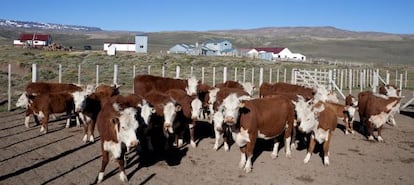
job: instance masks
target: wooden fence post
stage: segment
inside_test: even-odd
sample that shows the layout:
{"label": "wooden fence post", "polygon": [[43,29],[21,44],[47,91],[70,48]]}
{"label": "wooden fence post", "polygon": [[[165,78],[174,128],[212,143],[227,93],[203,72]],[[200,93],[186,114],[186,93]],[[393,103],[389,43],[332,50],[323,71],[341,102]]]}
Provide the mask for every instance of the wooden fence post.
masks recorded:
{"label": "wooden fence post", "polygon": [[32,82],[36,82],[37,80],[37,65],[36,64],[32,64]]}
{"label": "wooden fence post", "polygon": [[286,82],[287,78],[286,80],[287,73],[287,69],[285,67],[284,72],[284,80],[285,84]]}
{"label": "wooden fence post", "polygon": [[202,67],[202,74],[200,75],[202,75],[201,79],[201,83],[205,84],[203,83],[205,83],[204,77],[205,78],[204,74],[205,76],[204,72],[205,74],[205,67]]}
{"label": "wooden fence post", "polygon": [[178,79],[180,76],[180,66],[176,66],[176,77],[174,77]]}
{"label": "wooden fence post", "polygon": [[148,65],[147,68],[147,74],[150,75],[151,73],[151,65]]}
{"label": "wooden fence post", "polygon": [[96,86],[100,85],[99,84],[99,65],[96,65]]}
{"label": "wooden fence post", "polygon": [[277,68],[276,82],[279,82],[280,70],[280,68]]}
{"label": "wooden fence post", "polygon": [[259,85],[257,86],[260,86],[263,82],[263,68],[260,68],[259,71]]}
{"label": "wooden fence post", "polygon": [[78,64],[78,85],[82,84],[81,83],[81,64]]}
{"label": "wooden fence post", "polygon": [[349,79],[349,82],[348,80],[349,86],[349,94],[353,93],[352,92],[353,84],[353,74],[352,76],[353,72],[352,69],[349,69],[349,77],[348,75]]}
{"label": "wooden fence post", "polygon": [[62,83],[62,66],[63,65],[59,64],[58,73],[58,82],[61,83]]}
{"label": "wooden fence post", "polygon": [[237,67],[235,67],[234,70],[234,81],[238,81],[237,74]]}
{"label": "wooden fence post", "polygon": [[160,73],[162,73],[162,77],[165,77],[165,66],[163,64],[162,68],[162,72]]}
{"label": "wooden fence post", "polygon": [[269,71],[269,83],[272,83],[272,68],[270,68]]}
{"label": "wooden fence post", "polygon": [[245,83],[246,79],[246,68],[243,68],[243,83]]}
{"label": "wooden fence post", "polygon": [[215,71],[215,67],[213,67],[213,83],[212,81],[213,85],[211,86],[215,86],[215,80],[216,76]]}
{"label": "wooden fence post", "polygon": [[227,81],[227,67],[223,67],[223,83]]}
{"label": "wooden fence post", "polygon": [[135,87],[134,88],[135,83],[134,85],[134,81],[136,74],[136,67],[137,66],[133,65],[133,69],[132,76],[133,80],[132,81],[132,93],[136,92],[134,91]]}
{"label": "wooden fence post", "polygon": [[8,64],[8,111],[12,110],[11,109],[11,64]]}
{"label": "wooden fence post", "polygon": [[251,76],[251,83],[254,84],[254,67],[252,67]]}
{"label": "wooden fence post", "polygon": [[118,65],[116,64],[114,64],[114,69],[113,80],[113,84],[119,84],[117,82],[118,80],[117,79],[118,69]]}

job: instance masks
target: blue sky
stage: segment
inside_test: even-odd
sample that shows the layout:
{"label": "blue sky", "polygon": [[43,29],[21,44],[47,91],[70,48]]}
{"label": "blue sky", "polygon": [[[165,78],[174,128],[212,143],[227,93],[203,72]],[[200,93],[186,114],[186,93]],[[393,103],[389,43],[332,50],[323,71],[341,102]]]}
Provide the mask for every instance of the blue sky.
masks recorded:
{"label": "blue sky", "polygon": [[148,32],[188,30],[188,31],[200,31],[230,29],[247,29],[265,27],[325,26],[330,26],[353,31],[370,31],[405,34],[414,34],[414,1],[410,0],[283,0],[209,0],[205,1],[189,0],[68,0],[64,1],[54,0],[3,0],[0,7],[0,19],[6,19],[88,26],[98,27],[107,30],[143,31]]}

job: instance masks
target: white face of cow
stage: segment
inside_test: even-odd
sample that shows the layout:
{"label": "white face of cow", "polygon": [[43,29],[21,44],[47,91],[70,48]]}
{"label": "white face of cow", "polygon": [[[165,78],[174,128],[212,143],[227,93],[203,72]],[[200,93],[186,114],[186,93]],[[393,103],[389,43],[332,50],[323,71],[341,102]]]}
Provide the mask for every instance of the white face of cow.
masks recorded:
{"label": "white face of cow", "polygon": [[187,82],[188,83],[186,89],[187,94],[191,96],[193,95],[197,95],[197,88],[198,82],[196,78],[194,77],[192,77],[188,79]]}
{"label": "white face of cow", "polygon": [[328,94],[329,94],[328,90],[321,86],[318,86],[316,89],[316,94],[315,94],[313,102],[315,103],[320,101],[325,102],[328,100]]}
{"label": "white face of cow", "polygon": [[389,86],[390,87],[385,86],[386,91],[387,91],[386,95],[390,97],[397,97],[399,96],[398,93],[397,89],[393,88],[395,87]]}
{"label": "white face of cow", "polygon": [[209,94],[208,92],[209,98],[208,103],[211,104],[212,104],[216,101],[217,93],[218,93],[220,89],[219,88],[216,88],[209,90]]}
{"label": "white face of cow", "polygon": [[86,103],[85,101],[88,94],[86,91],[77,91],[72,93],[73,98],[75,107],[75,112],[80,112],[84,108],[84,104]]}
{"label": "white face of cow", "polygon": [[171,133],[173,133],[172,124],[175,119],[176,115],[176,112],[180,111],[180,107],[175,105],[173,102],[169,102],[165,105],[164,106],[163,110],[164,116],[164,129],[169,129],[167,130]]}
{"label": "white face of cow", "polygon": [[137,112],[135,108],[130,107],[120,111],[119,123],[115,125],[115,129],[117,130],[118,138],[119,141],[125,143],[128,149],[129,148],[136,146],[138,143],[138,141],[135,130],[136,131],[138,127],[138,122],[135,117]]}
{"label": "white face of cow", "polygon": [[191,105],[191,118],[194,119],[199,119],[202,111],[202,103],[200,99],[196,98],[197,99],[192,100]]}
{"label": "white face of cow", "polygon": [[27,96],[27,94],[25,91],[18,99],[16,103],[16,107],[18,107],[27,108],[29,104],[29,100]]}
{"label": "white face of cow", "polygon": [[232,93],[224,99],[222,104],[224,120],[225,123],[231,125],[235,124],[238,118],[239,114],[240,103],[241,103],[239,99],[235,93]]}
{"label": "white face of cow", "polygon": [[251,96],[253,95],[255,87],[254,86],[251,82],[247,82],[245,83],[241,83],[241,85],[242,85],[245,92],[246,92]]}
{"label": "white face of cow", "polygon": [[300,122],[304,119],[305,119],[306,116],[311,113],[311,105],[309,103],[311,102],[306,102],[304,98],[302,96],[298,96],[298,102],[292,101],[295,106],[295,110],[297,117],[297,121]]}
{"label": "white face of cow", "polygon": [[318,106],[320,107],[312,107],[311,111],[304,115],[303,114],[303,119],[302,117],[299,127],[298,125],[299,130],[306,133],[310,133],[312,131],[316,129],[319,123],[317,116],[321,112],[324,110],[324,106],[322,105]]}
{"label": "white face of cow", "polygon": [[332,91],[328,93],[327,97],[327,101],[337,103],[339,102],[339,100],[336,93]]}
{"label": "white face of cow", "polygon": [[152,114],[155,113],[155,109],[148,104],[149,103],[144,100],[143,103],[138,105],[141,109],[141,114],[140,114],[144,121],[146,125],[148,125]]}

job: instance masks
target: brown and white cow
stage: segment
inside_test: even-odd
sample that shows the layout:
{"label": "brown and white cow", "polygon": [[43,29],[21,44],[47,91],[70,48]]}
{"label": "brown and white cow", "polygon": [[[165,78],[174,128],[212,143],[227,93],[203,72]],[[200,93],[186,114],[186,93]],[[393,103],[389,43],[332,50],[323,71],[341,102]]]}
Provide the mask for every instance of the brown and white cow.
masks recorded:
{"label": "brown and white cow", "polygon": [[176,136],[176,143],[175,141],[176,146],[180,146],[184,143],[182,139],[186,128],[189,128],[190,134],[190,145],[195,148],[196,146],[194,135],[194,129],[196,121],[200,119],[200,115],[202,111],[202,102],[196,97],[187,95],[186,92],[180,89],[170,89],[165,93],[174,99],[177,103],[177,104],[181,106],[181,111],[177,112],[177,114],[173,125],[173,129]]}
{"label": "brown and white cow", "polygon": [[[26,87],[25,92],[21,95],[16,103],[16,107],[19,107],[26,108],[25,121],[24,123],[27,128],[29,128],[30,115],[34,113],[33,112],[29,106],[29,96],[32,97],[41,94],[55,93],[66,92],[70,93],[78,91],[83,91],[83,90],[80,86],[73,84],[56,83],[42,82],[31,82],[26,85]],[[36,123],[39,124],[39,122],[36,116],[34,116]],[[79,123],[77,120],[77,124],[79,127]]]}
{"label": "brown and white cow", "polygon": [[[389,85],[384,85],[380,86],[379,91],[379,93],[390,97],[398,97],[401,95],[401,91],[396,86],[392,84],[387,84]],[[394,117],[395,117],[395,114],[398,114],[400,111],[400,101],[396,106],[395,105],[391,111],[389,120],[386,122],[389,122],[392,126],[396,126],[397,124]]]}
{"label": "brown and white cow", "polygon": [[307,111],[307,114],[299,114],[303,116],[299,125],[298,124],[298,129],[305,133],[310,133],[311,137],[307,154],[304,160],[304,163],[308,163],[313,152],[316,142],[323,144],[324,160],[324,165],[327,166],[330,164],[329,157],[329,145],[332,139],[332,132],[336,129],[337,123],[337,119],[335,111],[335,107],[332,104],[324,102],[317,102],[317,103],[310,105],[308,110],[303,111]]}
{"label": "brown and white cow", "polygon": [[[76,91],[77,92],[69,93],[66,92],[60,93],[41,94],[34,96],[29,96],[29,107],[35,116],[37,116],[41,121],[41,127],[40,131],[46,133],[48,132],[48,123],[50,115],[56,113],[65,113],[69,116],[71,116],[74,111],[76,115],[78,113],[75,111],[80,111],[83,102],[85,97],[82,92]],[[67,119],[66,127],[69,127],[70,121],[70,117]]]}
{"label": "brown and white cow", "polygon": [[234,88],[243,90],[249,94],[250,96],[254,96],[253,95],[255,88],[253,84],[249,82],[242,83],[240,82],[229,80],[223,83],[217,84],[214,86],[217,88]]}
{"label": "brown and white cow", "polygon": [[116,159],[119,165],[120,175],[120,180],[124,182],[129,180],[126,176],[124,166],[125,162],[125,148],[121,146],[125,144],[127,152],[131,147],[136,147],[139,143],[137,138],[136,131],[139,126],[139,124],[136,118],[137,113],[137,109],[133,107],[128,107],[123,110],[117,102],[111,103],[107,102],[104,106],[99,114],[97,118],[97,125],[100,136],[101,143],[102,161],[102,165],[97,178],[99,184],[104,179],[104,172],[107,165],[109,161],[109,155],[111,155],[113,159]]}
{"label": "brown and white cow", "polygon": [[227,135],[227,131],[228,127],[223,121],[223,119],[219,118],[223,116],[221,112],[222,110],[222,104],[225,98],[226,98],[231,94],[236,94],[237,97],[243,100],[247,100],[251,99],[251,96],[245,91],[241,89],[235,88],[228,88],[222,87],[224,88],[216,88],[211,90],[209,94],[209,102],[208,100],[210,113],[212,113],[212,120],[214,125],[215,139],[214,149],[217,150],[219,147],[219,142],[222,138],[223,142],[224,148],[225,151],[229,151],[229,147],[228,143],[231,136]]}
{"label": "brown and white cow", "polygon": [[[354,134],[355,133],[353,129],[353,124],[355,117],[355,113],[358,107],[358,101],[355,97],[350,94],[345,98],[345,104],[347,112],[348,118],[348,126],[350,133]],[[344,132],[347,134],[348,132],[349,131]]]}
{"label": "brown and white cow", "polygon": [[383,125],[389,120],[392,113],[393,108],[400,103],[400,97],[390,97],[383,95],[379,94],[375,94],[369,91],[365,91],[358,94],[358,109],[360,117],[360,122],[368,128],[369,133],[368,140],[374,141],[374,137],[373,133],[374,127],[378,130],[378,135],[377,140],[380,142],[384,142],[381,133]]}
{"label": "brown and white cow", "polygon": [[[263,99],[257,99],[241,101],[236,94],[230,94],[223,102],[223,110],[224,122],[231,127],[233,138],[236,144],[240,147],[241,153],[241,159],[239,165],[247,173],[252,170],[252,157],[257,138],[268,139],[273,139],[280,135],[284,135],[285,142],[285,146],[289,146],[291,139],[291,134],[293,126],[294,116],[294,107],[289,98],[281,95]],[[278,154],[278,149],[279,143],[277,140],[274,145],[271,157],[276,158]],[[290,147],[286,147],[286,157],[291,158],[291,151]]]}

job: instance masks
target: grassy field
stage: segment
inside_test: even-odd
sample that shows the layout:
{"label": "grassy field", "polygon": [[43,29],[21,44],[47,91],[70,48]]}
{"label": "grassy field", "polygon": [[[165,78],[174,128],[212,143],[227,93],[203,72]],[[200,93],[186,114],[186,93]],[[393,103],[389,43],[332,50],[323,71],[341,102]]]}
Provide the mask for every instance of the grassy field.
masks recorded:
{"label": "grassy field", "polygon": [[[146,55],[131,53],[119,53],[115,56],[108,56],[102,51],[95,51],[83,52],[46,51],[35,49],[26,49],[8,46],[0,46],[0,77],[1,81],[0,99],[2,103],[0,110],[6,110],[7,106],[8,66],[10,63],[12,70],[12,98],[14,103],[24,89],[26,84],[31,81],[32,75],[31,69],[32,64],[36,64],[38,69],[38,81],[58,82],[59,78],[59,63],[62,67],[62,82],[69,83],[94,84],[96,83],[96,66],[99,65],[99,82],[109,84],[113,83],[113,72],[114,64],[118,64],[118,83],[122,85],[121,91],[125,93],[132,93],[133,69],[133,65],[136,69],[135,74],[145,74],[149,73],[161,76],[162,66],[164,66],[166,77],[176,77],[176,67],[180,65],[182,79],[191,76],[191,68],[193,68],[193,74],[199,79],[201,79],[202,67],[204,67],[205,79],[205,84],[213,85],[213,67],[216,73],[215,79],[216,83],[223,81],[223,69],[227,66],[227,80],[233,80],[235,75],[234,69],[237,68],[237,79],[242,82],[245,74],[245,81],[252,81],[252,71],[255,85],[259,83],[259,69],[264,68],[264,81],[269,81],[269,69],[272,69],[272,82],[277,81],[277,71],[279,68],[279,81],[284,81],[284,71],[287,70],[286,81],[290,81],[292,68],[307,69],[380,69],[381,75],[384,76],[385,71],[389,70],[391,74],[391,82],[395,82],[395,70],[399,73],[403,73],[407,72],[408,77],[407,90],[414,90],[414,65],[398,65],[392,66],[379,64],[359,65],[336,65],[281,62],[276,63],[267,61],[244,58],[226,57],[217,57],[173,55],[150,54]],[[78,79],[78,68],[79,64],[81,68],[80,79]]]}

